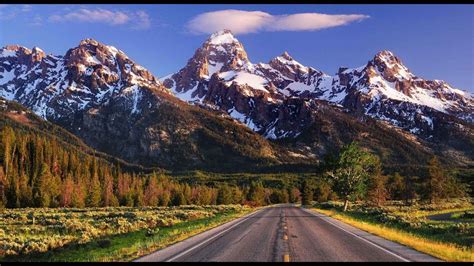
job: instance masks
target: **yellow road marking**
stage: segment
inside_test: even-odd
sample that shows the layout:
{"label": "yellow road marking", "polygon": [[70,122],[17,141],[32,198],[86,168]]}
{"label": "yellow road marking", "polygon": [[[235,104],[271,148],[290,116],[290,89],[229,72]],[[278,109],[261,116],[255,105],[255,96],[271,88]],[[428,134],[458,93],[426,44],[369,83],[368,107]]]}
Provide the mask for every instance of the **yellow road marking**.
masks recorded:
{"label": "yellow road marking", "polygon": [[290,259],[289,254],[284,254],[283,257],[283,261],[286,262],[290,262]]}

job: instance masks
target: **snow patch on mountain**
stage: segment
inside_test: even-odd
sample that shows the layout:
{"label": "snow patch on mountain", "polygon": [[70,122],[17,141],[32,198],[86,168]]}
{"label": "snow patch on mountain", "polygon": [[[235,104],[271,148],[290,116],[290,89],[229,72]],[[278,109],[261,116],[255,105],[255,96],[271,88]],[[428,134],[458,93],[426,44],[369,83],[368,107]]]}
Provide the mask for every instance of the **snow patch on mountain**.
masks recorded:
{"label": "snow patch on mountain", "polygon": [[11,69],[10,71],[5,71],[2,73],[0,73],[0,85],[3,85],[13,80],[15,76],[15,69]]}
{"label": "snow patch on mountain", "polygon": [[233,36],[233,35],[230,31],[226,30],[221,30],[223,31],[219,31],[211,35],[209,43],[214,45],[229,44],[235,43],[239,41]]}
{"label": "snow patch on mountain", "polygon": [[5,48],[0,52],[0,57],[15,57],[16,55],[16,51],[12,51]]}
{"label": "snow patch on mountain", "polygon": [[250,86],[254,89],[263,91],[268,93],[268,89],[265,89],[265,85],[267,85],[268,81],[264,78],[258,75],[253,74],[244,72],[239,72],[229,71],[224,73],[223,74],[218,76],[222,78],[226,81],[226,85],[229,86],[234,82],[240,85]]}

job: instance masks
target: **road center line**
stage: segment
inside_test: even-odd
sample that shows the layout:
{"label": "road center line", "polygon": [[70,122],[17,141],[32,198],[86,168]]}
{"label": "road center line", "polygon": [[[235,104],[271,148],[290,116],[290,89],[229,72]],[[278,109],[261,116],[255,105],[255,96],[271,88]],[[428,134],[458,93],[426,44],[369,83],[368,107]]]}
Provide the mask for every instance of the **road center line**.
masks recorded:
{"label": "road center line", "polygon": [[411,261],[391,251],[360,236],[347,230],[332,222],[328,220],[318,216],[313,212],[302,208],[302,210],[313,215],[330,224],[344,231],[345,232],[350,234],[374,246],[398,258],[406,262],[410,262]]}
{"label": "road center line", "polygon": [[246,221],[253,216],[262,211],[266,209],[267,208],[263,208],[263,209],[257,211],[251,214],[244,218],[240,221],[236,223],[228,228],[220,232],[209,238],[194,246],[174,256],[165,261],[166,262],[170,262],[184,255],[201,246],[205,244],[223,234],[234,228],[245,221]]}

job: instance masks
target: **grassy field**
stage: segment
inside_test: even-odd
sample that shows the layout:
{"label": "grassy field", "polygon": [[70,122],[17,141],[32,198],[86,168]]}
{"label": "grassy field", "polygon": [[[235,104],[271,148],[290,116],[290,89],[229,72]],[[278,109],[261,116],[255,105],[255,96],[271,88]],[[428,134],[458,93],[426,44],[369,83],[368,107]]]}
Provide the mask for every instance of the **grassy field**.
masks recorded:
{"label": "grassy field", "polygon": [[387,206],[381,207],[371,207],[360,204],[352,205],[350,209],[346,212],[342,212],[342,203],[338,202],[331,202],[314,205],[315,210],[352,225],[361,229],[388,239],[411,247],[415,249],[432,255],[447,261],[474,261],[474,254],[473,245],[474,241],[474,223],[469,219],[461,220],[464,222],[459,222],[459,219],[438,221],[428,219],[427,216],[435,214],[449,213],[453,212],[455,217],[457,213],[471,213],[474,208],[470,202],[466,201],[460,201],[434,205],[425,205],[403,206],[401,204],[393,202]]}
{"label": "grassy field", "polygon": [[128,261],[169,245],[250,212],[251,208],[238,205],[221,205],[219,206],[195,206],[130,208],[126,207],[108,208],[62,209],[25,209],[3,210],[0,214],[0,261]]}

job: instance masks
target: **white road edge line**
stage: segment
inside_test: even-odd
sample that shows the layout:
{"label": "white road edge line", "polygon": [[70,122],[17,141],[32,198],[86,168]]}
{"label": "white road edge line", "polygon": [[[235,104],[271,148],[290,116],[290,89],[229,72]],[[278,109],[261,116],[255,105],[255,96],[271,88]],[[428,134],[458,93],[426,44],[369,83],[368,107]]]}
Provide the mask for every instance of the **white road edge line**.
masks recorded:
{"label": "white road edge line", "polygon": [[345,229],[334,223],[316,215],[317,214],[309,210],[302,208],[305,211],[311,214],[332,225],[356,237],[380,249],[402,260],[406,262],[410,262],[411,261],[387,249],[364,238]]}
{"label": "white road edge line", "polygon": [[252,216],[262,211],[267,208],[263,208],[251,214],[241,220],[228,228],[209,238],[198,244],[174,256],[166,260],[165,262],[171,262],[176,259],[186,254],[199,247],[208,242],[225,233],[247,220]]}

